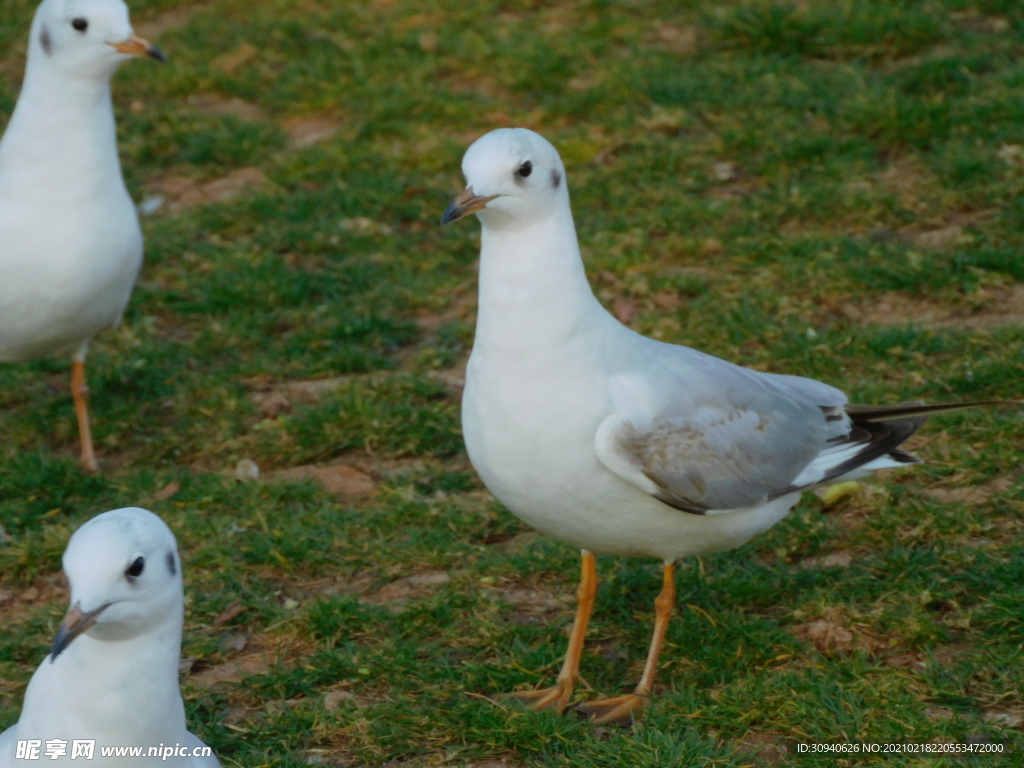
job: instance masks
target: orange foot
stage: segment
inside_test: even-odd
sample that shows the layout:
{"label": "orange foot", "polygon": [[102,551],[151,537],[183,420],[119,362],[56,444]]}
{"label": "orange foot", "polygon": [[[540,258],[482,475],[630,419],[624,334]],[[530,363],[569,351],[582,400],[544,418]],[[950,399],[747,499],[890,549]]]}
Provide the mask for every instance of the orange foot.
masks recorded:
{"label": "orange foot", "polygon": [[597,725],[617,725],[626,726],[631,725],[639,711],[646,706],[648,699],[634,693],[616,697],[585,702],[577,705],[576,710],[588,717]]}
{"label": "orange foot", "polygon": [[536,711],[544,711],[554,709],[558,714],[562,714],[568,705],[573,690],[573,686],[559,683],[555,686],[547,689],[532,691],[524,691],[509,693],[507,697],[517,701],[527,708]]}

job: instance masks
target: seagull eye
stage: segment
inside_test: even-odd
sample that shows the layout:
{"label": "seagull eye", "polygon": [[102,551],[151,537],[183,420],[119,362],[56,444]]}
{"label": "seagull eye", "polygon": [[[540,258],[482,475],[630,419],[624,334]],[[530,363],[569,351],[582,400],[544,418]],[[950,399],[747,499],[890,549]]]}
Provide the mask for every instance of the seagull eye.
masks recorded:
{"label": "seagull eye", "polygon": [[516,172],[517,175],[522,178],[525,178],[531,175],[533,169],[533,165],[531,161],[526,161],[520,166]]}
{"label": "seagull eye", "polygon": [[145,562],[144,558],[140,556],[126,569],[125,574],[127,578],[136,578],[142,574],[145,566]]}
{"label": "seagull eye", "polygon": [[88,27],[88,21],[84,18],[76,18],[72,20],[71,24],[74,29],[80,32],[85,32]]}

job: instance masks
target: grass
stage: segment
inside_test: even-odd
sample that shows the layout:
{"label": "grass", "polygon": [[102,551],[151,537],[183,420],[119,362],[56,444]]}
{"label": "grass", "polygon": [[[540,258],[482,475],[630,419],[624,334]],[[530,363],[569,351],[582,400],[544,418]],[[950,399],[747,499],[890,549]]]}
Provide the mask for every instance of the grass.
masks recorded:
{"label": "grass", "polygon": [[[936,417],[914,445],[929,464],[882,478],[828,508],[811,495],[782,524],[742,549],[683,564],[653,711],[635,730],[596,729],[573,718],[521,712],[486,697],[553,681],[566,642],[578,556],[566,546],[534,537],[482,489],[464,455],[452,377],[472,343],[478,234],[473,224],[439,230],[438,217],[460,185],[459,157],[474,138],[497,125],[525,125],[543,132],[563,152],[587,266],[598,294],[643,332],[765,370],[817,376],[863,400],[1024,398],[1024,331],[999,319],[1020,310],[1024,257],[1024,10],[1013,0],[881,0],[753,2],[388,0],[363,3],[135,0],[134,21],[170,54],[169,66],[131,63],[115,78],[115,98],[126,178],[138,201],[159,192],[168,202],[145,220],[146,264],[123,325],[96,338],[89,362],[94,423],[104,474],[81,475],[65,360],[0,367],[0,605],[0,729],[16,720],[24,687],[66,606],[56,575],[68,533],[98,511],[138,503],[161,513],[180,538],[189,600],[183,654],[193,665],[183,682],[190,724],[229,766],[464,766],[506,760],[508,766],[741,766],[778,757],[788,765],[866,765],[870,758],[796,755],[796,742],[995,739],[1016,752],[1003,763],[1021,765],[1024,495],[1019,466],[1024,418],[1011,410]],[[642,665],[659,577],[654,562],[600,559],[602,584],[582,673],[605,696],[628,690]],[[378,486],[373,498],[334,496],[314,482],[238,482],[229,473],[244,458],[264,471],[340,461],[361,467]],[[32,1],[8,0],[0,7],[0,126],[16,101]],[[266,176],[229,200],[208,183],[253,167]],[[237,658],[256,660],[240,682],[203,683]],[[311,397],[306,381],[343,376],[329,393]]]}

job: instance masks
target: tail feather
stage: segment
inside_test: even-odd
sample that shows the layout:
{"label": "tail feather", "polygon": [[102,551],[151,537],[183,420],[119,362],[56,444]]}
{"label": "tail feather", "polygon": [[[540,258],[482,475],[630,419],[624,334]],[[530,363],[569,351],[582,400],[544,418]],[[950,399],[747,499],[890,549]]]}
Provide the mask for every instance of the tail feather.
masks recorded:
{"label": "tail feather", "polygon": [[1024,405],[1022,401],[984,401],[965,403],[924,404],[917,402],[883,406],[849,404],[844,407],[852,423],[849,432],[830,441],[830,450],[819,455],[818,459],[791,484],[771,494],[769,498],[776,498],[789,493],[835,482],[876,460],[885,457],[897,464],[917,464],[921,460],[899,446],[918,430],[930,415],[976,407],[1006,405]]}
{"label": "tail feather", "polygon": [[857,421],[864,421],[881,422],[910,417],[919,417],[971,408],[1007,405],[1024,405],[1024,402],[1012,401],[993,400],[962,403],[925,404],[917,401],[893,405],[880,405],[846,404],[845,409],[848,414]]}

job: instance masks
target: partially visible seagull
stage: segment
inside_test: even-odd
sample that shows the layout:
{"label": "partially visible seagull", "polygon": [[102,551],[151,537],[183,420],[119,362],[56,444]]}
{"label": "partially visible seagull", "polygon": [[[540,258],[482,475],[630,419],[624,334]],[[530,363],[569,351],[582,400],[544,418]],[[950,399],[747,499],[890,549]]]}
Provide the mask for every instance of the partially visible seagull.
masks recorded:
{"label": "partially visible seagull", "polygon": [[119,323],[141,267],[143,243],[135,207],[125,187],[119,161],[109,81],[121,62],[138,55],[164,61],[161,49],[134,35],[123,0],[43,0],[31,26],[27,63],[21,94],[0,144],[0,362],[25,362],[56,353],[72,357],[71,389],[78,421],[83,466],[91,472],[98,468],[90,431],[84,363],[89,342],[99,330]]}
{"label": "partially visible seagull", "polygon": [[[72,535],[62,560],[71,591],[71,608],[60,625],[51,652],[36,671],[27,688],[19,721],[0,735],[0,768],[16,768],[31,759],[30,744],[47,765],[79,765],[72,760],[89,759],[88,765],[106,768],[130,766],[176,766],[180,768],[217,768],[220,764],[203,742],[187,730],[178,676],[183,617],[183,586],[180,560],[173,534],[160,517],[139,507],[108,511],[88,521]],[[141,756],[104,755],[104,748],[143,747]],[[75,742],[93,742],[90,760]],[[47,755],[51,742],[56,742],[57,757]],[[155,757],[148,753],[150,747],[161,748]]]}
{"label": "partially visible seagull", "polygon": [[678,558],[735,548],[782,520],[806,489],[857,479],[879,469],[916,463],[918,459],[898,447],[932,414],[972,404],[871,406],[851,405],[841,391],[812,379],[753,371],[688,348],[651,340],[623,326],[600,305],[589,286],[577,241],[563,164],[552,144],[527,129],[500,129],[483,136],[466,151],[462,167],[468,185],[443,214],[443,225],[475,212],[482,223],[478,319],[462,403],[462,427],[469,458],[486,485],[514,514],[539,531],[584,550],[579,603],[564,664],[553,689],[515,694],[532,708],[563,711],[570,703],[597,585],[595,553],[659,558],[664,564],[662,591],[656,600],[654,634],[642,677],[633,694],[583,703],[578,708],[600,723],[629,722],[651,695],[659,655],[675,598],[674,563]]}

